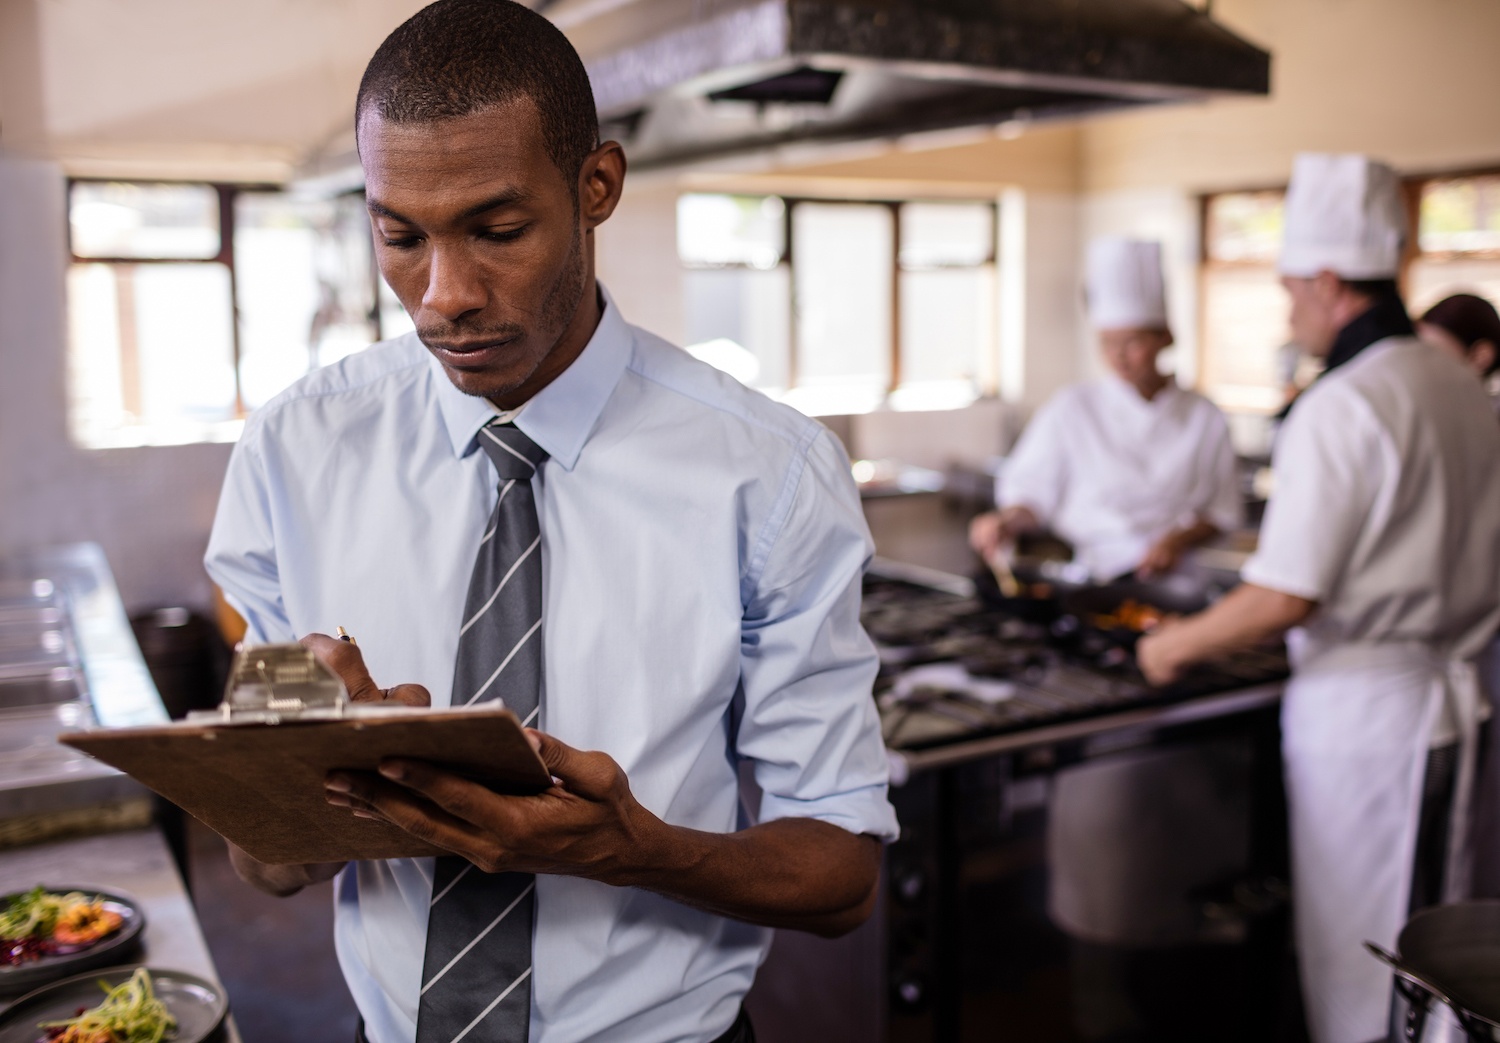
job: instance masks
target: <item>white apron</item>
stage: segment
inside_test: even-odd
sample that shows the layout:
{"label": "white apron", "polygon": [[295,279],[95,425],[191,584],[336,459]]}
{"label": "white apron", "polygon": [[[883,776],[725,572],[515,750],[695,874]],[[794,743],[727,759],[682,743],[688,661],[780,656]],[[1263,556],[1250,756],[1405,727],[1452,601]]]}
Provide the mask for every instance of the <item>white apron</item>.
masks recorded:
{"label": "white apron", "polygon": [[1448,659],[1422,643],[1350,644],[1293,650],[1295,670],[1282,707],[1283,747],[1290,818],[1297,943],[1308,1020],[1314,1043],[1363,1043],[1387,1037],[1391,972],[1362,947],[1367,939],[1394,951],[1397,934],[1408,917],[1421,798],[1430,741],[1446,701],[1461,739],[1444,899],[1451,900],[1465,896],[1468,804],[1474,774],[1480,695],[1475,669],[1468,661]]}

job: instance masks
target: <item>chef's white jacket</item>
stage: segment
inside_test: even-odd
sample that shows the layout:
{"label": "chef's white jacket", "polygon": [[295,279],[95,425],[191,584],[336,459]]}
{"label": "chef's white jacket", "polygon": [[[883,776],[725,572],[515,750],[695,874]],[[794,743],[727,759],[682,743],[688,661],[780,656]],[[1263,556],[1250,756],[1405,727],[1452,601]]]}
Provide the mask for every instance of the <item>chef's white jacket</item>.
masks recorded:
{"label": "chef's white jacket", "polygon": [[1361,1043],[1385,1035],[1391,975],[1362,949],[1365,940],[1393,949],[1410,901],[1413,860],[1429,746],[1460,740],[1444,901],[1463,897],[1463,853],[1481,701],[1470,657],[1490,638],[1500,614],[1500,434],[1478,384],[1461,365],[1410,337],[1393,337],[1376,343],[1319,381],[1297,401],[1278,439],[1273,464],[1276,481],[1257,552],[1241,573],[1251,583],[1318,602],[1316,613],[1289,641],[1294,671],[1282,704],[1283,755],[1289,808],[1298,956],[1314,1043]]}
{"label": "chef's white jacket", "polygon": [[1034,415],[997,480],[997,501],[1001,507],[1027,506],[1046,526],[1074,545],[1076,555],[1096,580],[1108,580],[1134,569],[1156,540],[1200,519],[1227,531],[1240,527],[1243,509],[1227,422],[1217,408],[1205,398],[1170,383],[1147,401],[1129,383],[1110,375],[1065,388]]}
{"label": "chef's white jacket", "polygon": [[1321,607],[1305,628],[1309,651],[1338,644],[1416,641],[1462,656],[1475,654],[1494,631],[1500,561],[1500,434],[1479,386],[1462,366],[1412,338],[1387,338],[1316,383],[1299,399],[1279,434],[1274,459],[1274,489],[1261,530],[1258,549],[1241,573],[1247,582],[1318,602]]}

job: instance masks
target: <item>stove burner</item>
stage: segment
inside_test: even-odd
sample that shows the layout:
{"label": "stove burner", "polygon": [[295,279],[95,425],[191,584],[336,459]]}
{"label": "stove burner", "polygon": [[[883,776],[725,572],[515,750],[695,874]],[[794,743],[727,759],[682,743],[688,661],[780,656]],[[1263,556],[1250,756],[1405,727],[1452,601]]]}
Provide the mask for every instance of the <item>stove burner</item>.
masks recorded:
{"label": "stove burner", "polygon": [[[1172,686],[1156,689],[1146,684],[1135,664],[1133,650],[1138,633],[1122,629],[1102,630],[1080,618],[1096,611],[1032,613],[1018,619],[1004,602],[993,604],[900,580],[871,576],[865,580],[862,620],[879,650],[881,665],[875,688],[888,746],[914,749],[1116,711],[1124,708],[1171,702],[1282,679],[1288,674],[1285,658],[1280,652],[1248,652],[1200,667]],[[1085,591],[1091,602],[1108,592]]]}

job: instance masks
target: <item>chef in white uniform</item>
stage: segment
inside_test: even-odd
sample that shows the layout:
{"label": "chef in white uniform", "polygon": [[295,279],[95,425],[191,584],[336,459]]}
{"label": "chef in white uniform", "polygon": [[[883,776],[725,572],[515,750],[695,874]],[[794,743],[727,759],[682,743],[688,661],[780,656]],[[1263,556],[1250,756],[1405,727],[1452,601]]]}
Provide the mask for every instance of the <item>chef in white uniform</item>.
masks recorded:
{"label": "chef in white uniform", "polygon": [[[1242,523],[1242,503],[1226,421],[1217,408],[1160,372],[1157,356],[1171,344],[1159,243],[1105,237],[1089,243],[1084,300],[1108,370],[1104,377],[1064,389],[1036,414],[996,483],[1000,510],[977,519],[971,530],[972,544],[986,558],[1020,533],[1045,526],[1070,541],[1094,581],[1107,581],[1133,571],[1142,577],[1171,571],[1185,549]],[[1049,916],[1070,938],[1073,1028],[1080,1039],[1176,1038],[1183,1025],[1162,1022],[1163,1010],[1180,1011],[1184,1004],[1164,1004],[1144,983],[1149,978],[1184,986],[1178,971],[1184,965],[1217,970],[1215,936],[1222,928],[1205,920],[1197,889],[1245,872],[1249,760],[1247,744],[1232,741],[1164,744],[1088,760],[1056,774],[1049,807],[1047,842]]]}
{"label": "chef in white uniform", "polygon": [[1500,611],[1500,433],[1478,384],[1462,365],[1416,340],[1395,286],[1404,228],[1398,181],[1390,169],[1358,155],[1302,155],[1296,162],[1287,198],[1281,272],[1292,301],[1292,332],[1303,350],[1328,358],[1328,370],[1294,405],[1274,447],[1274,488],[1256,553],[1243,570],[1243,584],[1207,611],[1149,635],[1138,648],[1139,664],[1152,681],[1169,682],[1189,664],[1287,632],[1294,670],[1282,707],[1283,747],[1290,814],[1297,943],[1310,1030],[1316,1043],[1361,1043],[1386,1038],[1391,975],[1361,947],[1367,939],[1391,949],[1413,903],[1421,809],[1437,764],[1454,763],[1451,814],[1434,816],[1448,856],[1442,887],[1417,887],[1429,897],[1462,897],[1462,845],[1480,699],[1471,658],[1493,634]]}
{"label": "chef in white uniform", "polygon": [[987,559],[1022,533],[1045,527],[1068,541],[1094,580],[1109,580],[1133,571],[1143,578],[1172,570],[1185,550],[1241,523],[1242,508],[1227,425],[1220,411],[1203,397],[1181,388],[1158,368],[1158,355],[1174,342],[1168,326],[1159,243],[1111,237],[1093,240],[1088,250],[1086,292],[1088,313],[1109,372],[1101,378],[1065,388],[1036,413],[1017,444],[997,482],[998,510],[977,517],[969,529],[972,546]]}

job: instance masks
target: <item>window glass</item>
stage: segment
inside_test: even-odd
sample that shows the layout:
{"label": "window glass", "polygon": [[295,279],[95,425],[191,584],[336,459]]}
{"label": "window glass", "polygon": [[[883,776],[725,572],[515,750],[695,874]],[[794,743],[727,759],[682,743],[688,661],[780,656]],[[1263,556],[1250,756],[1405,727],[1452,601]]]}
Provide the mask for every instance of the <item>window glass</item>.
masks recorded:
{"label": "window glass", "polygon": [[1264,266],[1208,267],[1202,276],[1204,345],[1200,383],[1206,394],[1226,410],[1270,413],[1284,405],[1287,379],[1283,348],[1289,336],[1290,303],[1274,269]]}
{"label": "window glass", "polygon": [[75,182],[70,189],[70,224],[73,254],[83,258],[211,259],[220,253],[219,197],[213,186],[198,184],[154,184],[107,182]]}
{"label": "window glass", "polygon": [[1270,191],[1224,194],[1211,197],[1208,202],[1205,234],[1207,255],[1210,261],[1275,263],[1282,237],[1284,191]]}
{"label": "window glass", "polygon": [[994,348],[994,269],[986,266],[902,272],[901,281],[901,385],[946,380],[974,387],[982,354]]}
{"label": "window glass", "polygon": [[788,384],[791,278],[785,264],[769,270],[746,268],[697,269],[683,272],[684,308],[684,336],[689,351],[735,376],[747,385],[770,391],[784,390]]}
{"label": "window glass", "polygon": [[778,197],[755,197],[712,194],[688,194],[679,198],[677,209],[677,234],[679,258],[689,267],[708,267],[740,265],[758,269],[773,269],[784,256],[784,204]]}
{"label": "window glass", "polygon": [[994,252],[994,208],[984,203],[945,203],[917,202],[903,204],[900,211],[900,264],[905,269],[980,265],[990,260]]}
{"label": "window glass", "polygon": [[1420,207],[1419,245],[1422,253],[1492,253],[1500,257],[1500,175],[1428,181],[1422,188]]}
{"label": "window glass", "polygon": [[795,378],[798,385],[843,384],[853,389],[852,398],[863,398],[872,391],[882,396],[890,378],[893,212],[884,205],[800,203],[792,210],[797,340]]}
{"label": "window glass", "polygon": [[370,345],[377,335],[372,317],[375,287],[367,221],[362,202],[354,195],[322,200],[302,200],[279,193],[242,193],[236,198],[234,258],[240,309],[240,373],[246,409],[255,409],[304,374]]}
{"label": "window glass", "polygon": [[224,427],[236,418],[236,395],[231,326],[232,314],[229,271],[223,264],[74,265],[69,278],[71,342],[70,362],[75,435],[85,444],[97,446],[176,443],[232,437],[234,432]]}

